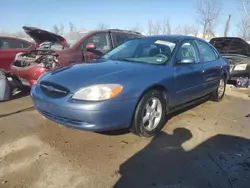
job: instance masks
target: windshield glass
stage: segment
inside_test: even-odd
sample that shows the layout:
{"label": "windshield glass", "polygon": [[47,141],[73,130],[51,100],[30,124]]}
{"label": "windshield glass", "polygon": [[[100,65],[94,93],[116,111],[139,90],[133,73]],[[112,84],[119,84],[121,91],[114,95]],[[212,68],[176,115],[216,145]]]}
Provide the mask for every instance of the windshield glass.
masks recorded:
{"label": "windshield glass", "polygon": [[120,60],[127,61],[144,63],[157,64],[163,64],[167,62],[171,57],[174,49],[176,45],[176,43],[170,40],[165,39],[163,40],[143,38],[142,38],[140,39],[134,39],[126,42],[120,45],[109,52],[102,56],[102,59],[113,60]]}
{"label": "windshield glass", "polygon": [[68,46],[69,48],[76,44],[79,40],[88,34],[89,34],[90,31],[86,31],[82,32],[71,32],[67,34],[65,34],[64,38],[65,38],[68,44]]}

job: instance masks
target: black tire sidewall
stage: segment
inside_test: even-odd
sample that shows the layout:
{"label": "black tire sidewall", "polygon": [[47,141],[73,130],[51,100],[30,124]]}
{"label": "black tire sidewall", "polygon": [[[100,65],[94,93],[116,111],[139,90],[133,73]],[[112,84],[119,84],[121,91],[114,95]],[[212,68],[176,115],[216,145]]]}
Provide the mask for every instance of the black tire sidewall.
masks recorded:
{"label": "black tire sidewall", "polygon": [[[151,90],[146,93],[143,96],[138,104],[134,115],[132,127],[132,132],[137,135],[145,137],[150,137],[156,135],[164,126],[166,122],[166,100],[164,97],[163,93],[157,90]],[[159,123],[156,128],[151,131],[146,130],[142,122],[142,116],[143,110],[146,104],[150,98],[151,98],[153,97],[157,98],[161,102],[162,108],[162,116]]]}
{"label": "black tire sidewall", "polygon": [[[218,86],[216,90],[213,94],[213,100],[218,102],[222,100],[225,94],[226,88],[226,80],[225,76],[222,76],[220,80],[219,81],[219,82]],[[218,89],[220,85],[220,81],[222,78],[224,81],[224,90],[222,96],[219,96],[219,94]]]}

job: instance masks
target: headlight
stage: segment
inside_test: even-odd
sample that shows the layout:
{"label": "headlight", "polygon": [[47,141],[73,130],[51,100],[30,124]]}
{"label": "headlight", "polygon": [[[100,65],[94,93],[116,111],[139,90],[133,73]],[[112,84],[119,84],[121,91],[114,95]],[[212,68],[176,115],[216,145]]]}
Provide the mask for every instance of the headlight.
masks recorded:
{"label": "headlight", "polygon": [[117,84],[100,84],[98,85],[94,85],[83,88],[78,91],[74,94],[72,98],[75,99],[79,100],[92,101],[101,101],[110,99],[115,97],[121,92],[123,88],[121,85]]}
{"label": "headlight", "polygon": [[234,70],[238,70],[238,71],[242,70],[246,70],[247,64],[238,64],[240,65],[236,65],[234,69]]}

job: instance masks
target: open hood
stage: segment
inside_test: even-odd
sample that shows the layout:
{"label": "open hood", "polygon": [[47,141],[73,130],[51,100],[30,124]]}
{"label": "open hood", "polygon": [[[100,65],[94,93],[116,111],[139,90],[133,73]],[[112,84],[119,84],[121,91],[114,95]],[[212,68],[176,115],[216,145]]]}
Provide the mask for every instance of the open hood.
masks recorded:
{"label": "open hood", "polygon": [[35,27],[31,27],[23,26],[22,28],[24,29],[25,33],[31,37],[36,43],[40,44],[44,42],[55,42],[62,45],[63,46],[67,46],[67,41],[61,36],[48,31],[43,30]]}
{"label": "open hood", "polygon": [[217,38],[213,38],[208,42],[211,44],[222,54],[237,54],[246,56],[250,57],[250,44],[249,44],[244,40],[240,38],[236,37],[219,37]]}

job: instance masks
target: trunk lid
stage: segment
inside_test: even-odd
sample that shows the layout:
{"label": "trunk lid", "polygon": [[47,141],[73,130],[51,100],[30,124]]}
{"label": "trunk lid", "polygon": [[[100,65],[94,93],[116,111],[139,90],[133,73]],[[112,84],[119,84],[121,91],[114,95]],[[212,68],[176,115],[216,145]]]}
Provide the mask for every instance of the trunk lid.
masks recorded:
{"label": "trunk lid", "polygon": [[23,28],[26,34],[30,36],[36,43],[40,44],[44,42],[51,42],[61,44],[61,45],[66,47],[67,46],[67,42],[66,39],[61,36],[51,32],[34,27],[31,27],[23,26]]}

